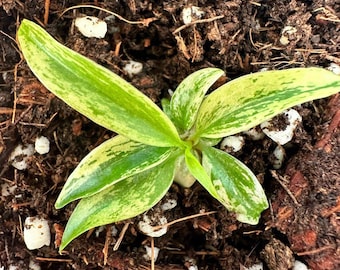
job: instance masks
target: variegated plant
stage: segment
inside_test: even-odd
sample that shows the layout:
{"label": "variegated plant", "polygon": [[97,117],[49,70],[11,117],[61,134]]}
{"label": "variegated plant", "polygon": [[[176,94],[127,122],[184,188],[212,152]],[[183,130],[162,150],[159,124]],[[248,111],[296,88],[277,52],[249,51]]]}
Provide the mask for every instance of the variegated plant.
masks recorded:
{"label": "variegated plant", "polygon": [[268,207],[265,194],[255,175],[241,161],[214,147],[222,137],[244,131],[269,119],[289,107],[308,101],[329,96],[339,91],[340,78],[328,71],[318,68],[300,68],[281,71],[262,72],[240,77],[221,86],[206,97],[207,91],[223,73],[219,68],[205,68],[190,75],[180,83],[170,101],[164,100],[163,105],[165,113],[150,100],[129,83],[110,71],[60,44],[41,28],[28,20],[23,20],[18,32],[18,40],[24,56],[31,70],[48,89],[75,109],[100,125],[119,134],[96,148],[85,157],[69,177],[56,202],[56,208],[60,208],[75,200],[81,199],[70,218],[64,232],[60,249],[64,249],[73,239],[91,228],[133,217],[151,208],[164,196],[174,180],[186,187],[190,187],[195,179],[215,198],[229,210],[235,212],[239,221],[256,225],[262,211]]}

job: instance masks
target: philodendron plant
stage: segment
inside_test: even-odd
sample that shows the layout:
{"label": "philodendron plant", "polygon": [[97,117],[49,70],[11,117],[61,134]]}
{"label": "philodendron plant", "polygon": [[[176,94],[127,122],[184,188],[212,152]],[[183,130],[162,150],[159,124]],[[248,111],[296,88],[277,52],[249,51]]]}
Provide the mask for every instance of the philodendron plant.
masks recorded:
{"label": "philodendron plant", "polygon": [[67,180],[55,204],[56,208],[61,208],[73,201],[81,199],[71,216],[65,229],[60,249],[64,249],[72,240],[84,232],[94,227],[134,217],[151,208],[165,195],[174,180],[185,187],[190,187],[196,179],[207,191],[230,211],[235,212],[239,221],[251,224],[257,224],[262,211],[269,206],[264,192],[255,175],[239,160],[223,151],[213,148],[222,137],[245,131],[258,124],[273,117],[289,107],[311,100],[326,97],[338,92],[340,87],[340,77],[321,68],[298,68],[280,71],[269,71],[247,75],[231,81],[221,86],[210,94],[206,95],[209,89],[224,72],[218,68],[205,68],[191,74],[180,83],[170,100],[163,102],[164,112],[149,99],[128,82],[103,67],[60,44],[39,26],[27,20],[23,20],[18,31],[18,39],[23,55],[34,74],[49,90],[76,110],[100,125],[119,134],[103,143],[88,154],[79,164]]}

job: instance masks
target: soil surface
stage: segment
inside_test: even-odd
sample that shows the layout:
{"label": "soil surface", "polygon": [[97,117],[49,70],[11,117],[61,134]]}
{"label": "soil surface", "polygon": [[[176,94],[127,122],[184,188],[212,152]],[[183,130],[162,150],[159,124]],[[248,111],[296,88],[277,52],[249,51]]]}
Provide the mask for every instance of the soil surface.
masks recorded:
{"label": "soil surface", "polygon": [[[234,154],[251,168],[263,184],[271,207],[263,213],[260,223],[256,226],[241,224],[197,183],[191,189],[184,189],[174,184],[163,201],[169,197],[177,199],[177,207],[166,213],[168,221],[188,217],[185,221],[178,222],[168,228],[168,232],[160,238],[150,238],[139,232],[137,225],[140,217],[94,230],[73,241],[60,256],[57,248],[65,225],[76,204],[72,204],[60,210],[54,209],[54,203],[67,177],[89,151],[115,134],[98,126],[67,106],[42,86],[30,71],[20,53],[15,38],[20,21],[24,18],[37,22],[62,43],[101,64],[129,81],[158,104],[161,98],[169,95],[168,90],[175,88],[185,76],[203,67],[219,67],[226,71],[227,76],[220,83],[262,69],[281,69],[312,66],[328,67],[331,63],[340,64],[340,4],[338,0],[225,1],[221,0],[165,1],[91,1],[86,3],[76,0],[36,0],[28,1],[0,0],[0,182],[2,189],[0,201],[0,269],[27,269],[30,261],[38,263],[42,269],[151,269],[151,262],[144,258],[146,246],[157,246],[160,250],[154,269],[241,269],[262,262],[264,269],[291,269],[296,259],[306,264],[311,269],[331,270],[340,268],[340,170],[340,99],[339,95],[295,107],[304,118],[292,141],[285,145],[286,155],[283,166],[279,169],[273,169],[273,151],[277,145],[267,137],[254,141],[243,134],[246,144],[242,150]],[[35,250],[28,250],[23,240],[23,222],[27,216],[39,216],[48,220],[51,230],[51,245]],[[46,136],[51,143],[49,152],[43,155],[36,153],[30,158],[27,170],[17,170],[10,165],[9,156],[18,144],[32,144],[38,136]],[[83,14],[96,16],[107,21],[109,30],[104,39],[88,38],[81,35],[72,23],[73,19]],[[130,59],[144,64],[142,72],[130,78],[123,68]],[[102,10],[81,7],[63,12],[68,8],[80,4],[89,4],[109,10],[130,21],[124,21]],[[189,24],[184,24],[183,8],[200,7]],[[215,213],[194,218],[190,217],[203,211]],[[158,210],[158,205],[150,212]]]}

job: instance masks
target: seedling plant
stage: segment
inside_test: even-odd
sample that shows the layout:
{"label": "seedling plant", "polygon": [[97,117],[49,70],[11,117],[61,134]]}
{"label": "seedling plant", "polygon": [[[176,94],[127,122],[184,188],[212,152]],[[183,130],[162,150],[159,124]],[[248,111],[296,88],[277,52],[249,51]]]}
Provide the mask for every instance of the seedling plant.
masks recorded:
{"label": "seedling plant", "polygon": [[193,73],[184,79],[178,86],[170,100],[162,100],[163,111],[149,99],[128,82],[112,72],[57,42],[41,27],[27,20],[23,20],[18,31],[18,39],[23,55],[34,74],[49,90],[76,110],[98,124],[119,134],[103,143],[88,154],[79,164],[67,180],[55,204],[55,208],[61,208],[73,201],[80,200],[73,212],[64,231],[60,250],[64,249],[72,240],[84,232],[92,228],[137,216],[154,206],[166,193],[174,181],[185,187],[190,187],[196,180],[215,198],[230,211],[234,211],[239,221],[250,224],[257,224],[262,211],[269,207],[263,188],[249,168],[233,156],[214,147],[223,137],[245,131],[295,105],[315,99],[326,97],[339,91],[340,77],[321,68],[297,68],[279,71],[267,71],[244,76],[226,83],[208,95],[206,91],[223,75],[223,71],[217,68],[204,68]]}

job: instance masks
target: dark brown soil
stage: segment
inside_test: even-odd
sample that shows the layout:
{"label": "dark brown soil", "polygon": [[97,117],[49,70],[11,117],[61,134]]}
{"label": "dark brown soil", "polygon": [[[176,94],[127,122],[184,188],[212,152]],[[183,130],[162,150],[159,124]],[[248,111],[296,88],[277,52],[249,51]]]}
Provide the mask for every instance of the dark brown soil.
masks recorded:
{"label": "dark brown soil", "polygon": [[[41,24],[62,43],[103,65],[130,81],[139,89],[157,103],[186,76],[199,68],[213,66],[225,69],[228,80],[263,68],[282,69],[294,67],[319,66],[326,67],[332,62],[340,65],[340,4],[338,0],[225,1],[221,0],[173,1],[92,1],[88,3],[114,12],[131,21],[145,22],[138,24],[130,24],[118,19],[109,22],[109,27],[118,31],[108,33],[104,39],[84,38],[72,25],[72,19],[80,13],[105,18],[109,14],[90,8],[81,8],[61,14],[67,8],[84,2],[76,0],[50,1],[37,0],[27,1],[0,0],[0,183],[17,187],[12,194],[0,198],[0,269],[9,269],[10,265],[17,265],[19,269],[28,269],[29,260],[37,261],[43,269],[151,269],[150,261],[144,260],[145,246],[152,243],[161,250],[154,269],[189,269],[190,263],[187,258],[195,259],[198,269],[243,269],[257,262],[264,262],[264,269],[290,269],[295,259],[305,262],[310,269],[340,269],[340,170],[340,132],[340,95],[297,107],[304,120],[286,149],[287,154],[283,168],[274,171],[270,161],[272,152],[276,145],[268,137],[256,142],[246,139],[246,147],[236,156],[249,166],[262,181],[271,206],[264,214],[257,227],[241,224],[205,191],[197,184],[187,191],[174,184],[168,195],[177,198],[178,206],[167,215],[169,221],[196,214],[203,210],[217,213],[176,223],[170,227],[166,235],[152,240],[139,232],[137,226],[140,217],[115,224],[119,234],[127,226],[127,230],[117,251],[112,250],[119,236],[111,236],[111,224],[98,234],[91,232],[78,238],[67,247],[65,254],[60,255],[56,247],[75,203],[57,211],[53,205],[68,175],[89,151],[114,134],[96,125],[53,96],[34,77],[22,58],[15,40],[16,31],[21,20],[26,18]],[[51,246],[31,251],[27,249],[23,240],[22,224],[27,216],[41,216],[49,221],[52,234]],[[18,144],[34,143],[35,137],[44,135],[51,141],[51,151],[45,155],[34,154],[26,171],[18,171],[8,164],[9,155]],[[199,6],[204,13],[202,20],[184,27],[181,15],[183,8],[190,5]],[[143,72],[131,78],[122,70],[127,60],[143,62]],[[287,26],[295,27],[296,32],[282,37],[281,31]],[[108,247],[107,254],[103,253],[105,243]]]}

